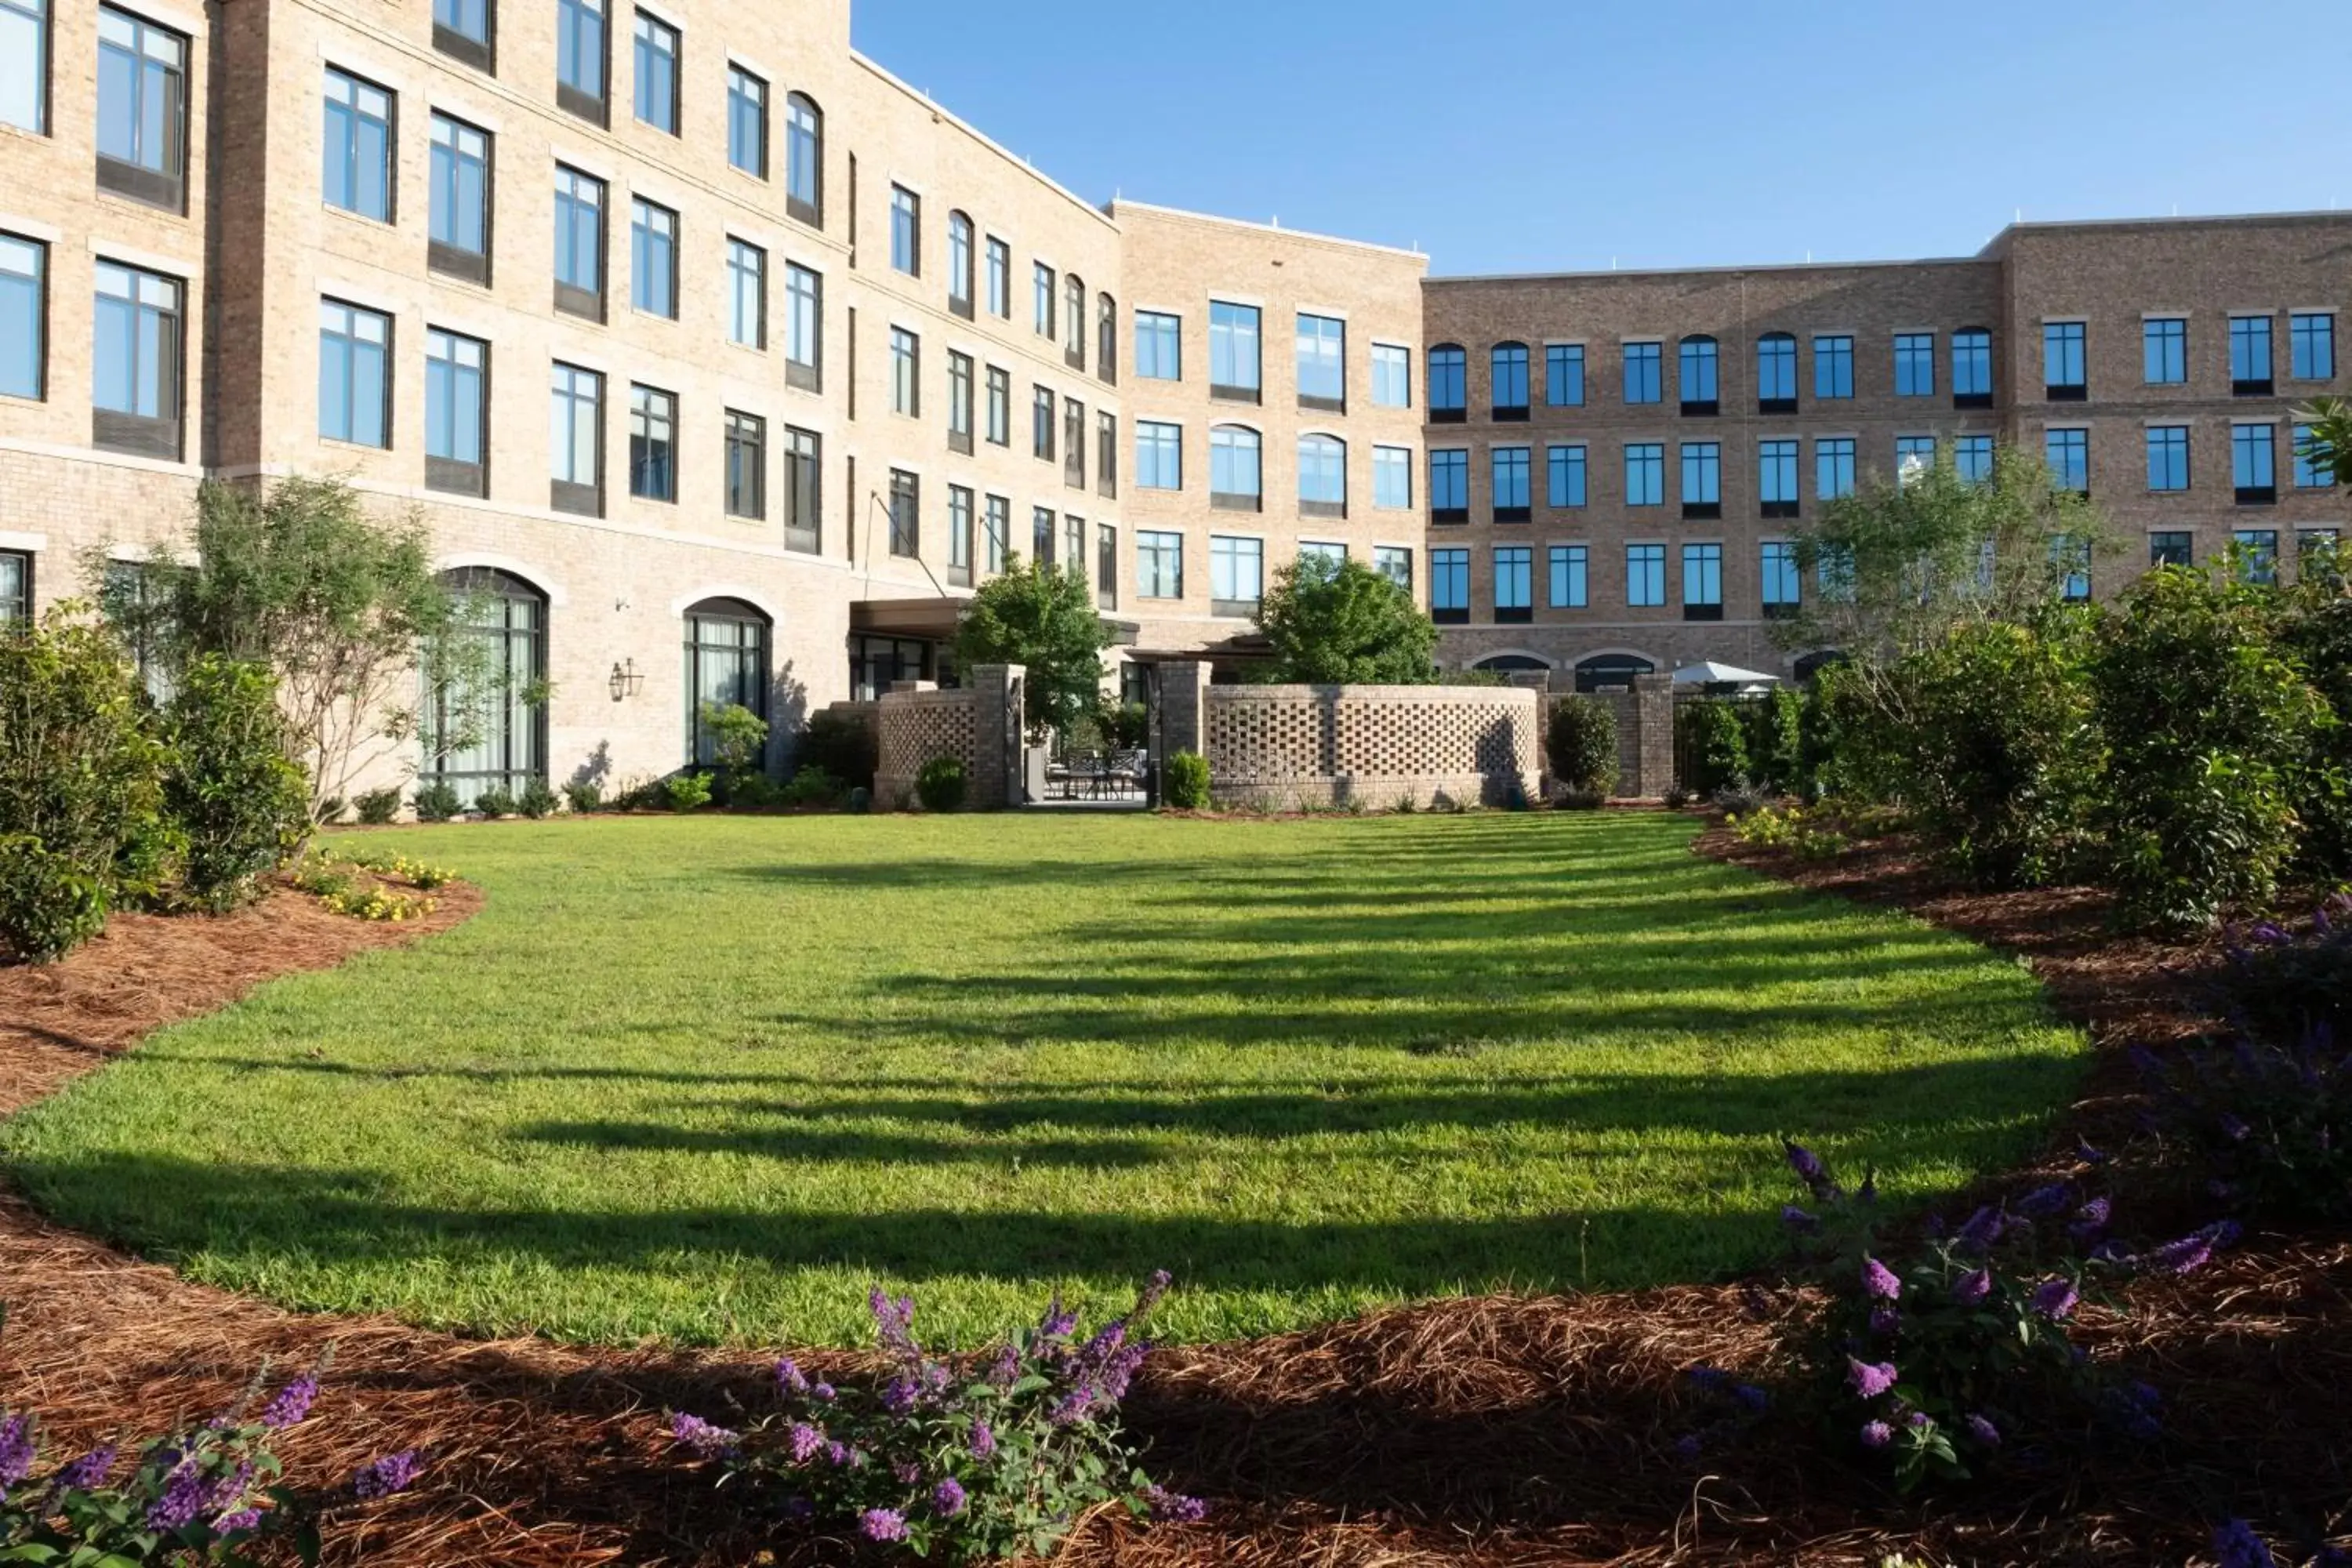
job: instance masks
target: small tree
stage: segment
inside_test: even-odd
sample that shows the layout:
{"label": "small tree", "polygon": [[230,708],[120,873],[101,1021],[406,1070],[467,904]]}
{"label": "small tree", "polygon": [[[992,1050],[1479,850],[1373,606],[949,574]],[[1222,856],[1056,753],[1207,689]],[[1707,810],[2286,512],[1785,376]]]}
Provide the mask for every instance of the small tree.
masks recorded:
{"label": "small tree", "polygon": [[198,907],[217,912],[249,901],[259,891],[259,879],[299,847],[310,825],[308,783],[287,753],[286,721],[270,672],[264,668],[205,654],[188,662],[162,719],[166,749],[163,778],[163,809],[186,837],[184,896]]}
{"label": "small tree", "polygon": [[1548,753],[1552,773],[1564,788],[1581,795],[1604,796],[1616,784],[1619,769],[1618,739],[1613,709],[1594,697],[1571,693],[1554,701],[1549,723]]}
{"label": "small tree", "polygon": [[967,606],[958,637],[958,658],[964,669],[983,663],[1016,664],[1026,668],[1025,721],[1033,732],[1065,731],[1097,707],[1105,673],[1102,651],[1113,641],[1097,613],[1083,574],[1040,563],[1023,563],[1016,554],[1008,557],[1006,572],[983,584]]}
{"label": "small tree", "polygon": [[716,762],[731,776],[759,772],[770,730],[769,722],[740,704],[722,704],[706,701],[702,705],[702,721],[710,735]]}
{"label": "small tree", "polygon": [[1439,678],[1433,658],[1437,628],[1406,590],[1389,577],[1355,560],[1311,556],[1277,570],[1273,588],[1261,600],[1257,622],[1275,650],[1274,680],[1311,684],[1428,684]]}
{"label": "small tree", "polygon": [[2297,453],[2321,472],[2330,475],[2336,486],[2352,488],[2352,400],[2326,396],[2296,412],[2295,421],[2307,428]]}

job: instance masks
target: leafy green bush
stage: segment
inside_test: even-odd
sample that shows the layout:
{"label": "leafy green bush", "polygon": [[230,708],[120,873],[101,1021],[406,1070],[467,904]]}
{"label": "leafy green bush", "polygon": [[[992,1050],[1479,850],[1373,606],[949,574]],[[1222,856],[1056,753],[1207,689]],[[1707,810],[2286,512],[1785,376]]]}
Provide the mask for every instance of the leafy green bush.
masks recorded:
{"label": "leafy green bush", "polygon": [[1698,699],[1679,703],[1675,717],[1683,776],[1676,781],[1683,788],[1701,796],[1710,796],[1722,788],[1745,782],[1750,773],[1745,727],[1738,704],[1721,699]]}
{"label": "leafy green bush", "polygon": [[400,791],[395,787],[362,793],[356,797],[355,807],[359,822],[367,826],[387,826],[395,819],[400,806]]}
{"label": "leafy green bush", "polygon": [[662,788],[670,809],[681,813],[689,813],[709,805],[713,795],[709,775],[689,772],[672,775],[664,782]]}
{"label": "leafy green bush", "polygon": [[962,809],[968,792],[968,782],[963,763],[953,757],[936,757],[924,764],[917,775],[916,794],[926,811],[940,813],[954,812]]}
{"label": "leafy green bush", "polygon": [[766,721],[742,705],[705,702],[701,710],[703,723],[709,733],[717,762],[730,776],[758,769],[771,728]]}
{"label": "leafy green bush", "polygon": [[2093,670],[2099,716],[2112,751],[2105,810],[2113,879],[2126,915],[2143,925],[2181,931],[2209,929],[2231,904],[2264,905],[2273,895],[2298,841],[2292,788],[2333,719],[2324,700],[2274,641],[2276,595],[2235,578],[2167,567],[2144,576],[2104,624]]}
{"label": "leafy green bush", "polygon": [[2292,780],[2293,803],[2303,829],[2296,870],[2310,880],[2330,883],[2352,882],[2352,595],[2345,591],[2343,570],[2352,560],[2339,551],[2315,551],[2304,556],[2296,586],[2287,594],[2280,636],[2281,646],[2328,703],[2333,721],[2315,730],[2313,751]]}
{"label": "leafy green bush", "polygon": [[535,778],[527,783],[515,798],[516,809],[524,816],[534,820],[542,819],[555,813],[559,808],[559,798],[553,790],[542,780]]}
{"label": "leafy green bush", "polygon": [[1776,795],[1800,792],[1805,781],[1803,722],[1804,700],[1793,689],[1784,686],[1774,688],[1768,698],[1745,705],[1746,743],[1750,781],[1759,788]]}
{"label": "leafy green bush", "polygon": [[184,897],[196,907],[216,912],[250,901],[259,892],[261,878],[284,861],[307,837],[311,820],[310,792],[303,772],[286,754],[290,737],[278,702],[277,680],[266,668],[202,654],[186,662],[162,721],[165,747],[162,793],[164,811],[185,833]]}
{"label": "leafy green bush", "polygon": [[796,741],[793,755],[797,768],[816,767],[848,788],[871,788],[878,763],[878,738],[873,726],[854,716],[827,710],[813,713]]}
{"label": "leafy green bush", "polygon": [[788,807],[838,806],[847,786],[823,768],[810,763],[799,768],[779,795],[779,803]]}
{"label": "leafy green bush", "polygon": [[494,820],[516,815],[519,810],[519,802],[516,795],[502,784],[482,791],[475,799],[473,810],[486,819]]}
{"label": "leafy green bush", "polygon": [[565,784],[562,792],[572,812],[577,815],[591,815],[603,811],[604,805],[604,791],[600,784],[591,780],[583,779]]}
{"label": "leafy green bush", "polygon": [[456,816],[463,807],[455,788],[445,782],[417,786],[411,804],[418,821],[429,823],[447,822]]}
{"label": "leafy green bush", "polygon": [[754,771],[725,777],[726,805],[731,810],[755,812],[770,810],[779,804],[782,795],[782,788],[763,773]]}
{"label": "leafy green bush", "polygon": [[37,837],[17,835],[0,837],[0,934],[19,955],[37,963],[55,961],[103,931],[109,906],[110,884],[105,877],[47,849]]}
{"label": "leafy green bush", "polygon": [[1169,808],[1180,810],[1203,810],[1209,805],[1211,795],[1211,769],[1206,758],[1192,751],[1179,751],[1168,758],[1164,765],[1162,798]]}
{"label": "leafy green bush", "polygon": [[2324,1026],[2341,1040],[2352,1041],[2352,894],[2332,898],[2315,912],[2308,928],[2292,933],[2274,922],[2260,922],[2230,942],[2222,988],[2228,1013],[2267,1040],[2296,1040],[2308,1029]]}
{"label": "leafy green bush", "polygon": [[1613,710],[1605,702],[1589,696],[1570,694],[1554,701],[1549,721],[1547,742],[1549,764],[1554,779],[1573,795],[1605,796],[1618,778],[1618,738]]}

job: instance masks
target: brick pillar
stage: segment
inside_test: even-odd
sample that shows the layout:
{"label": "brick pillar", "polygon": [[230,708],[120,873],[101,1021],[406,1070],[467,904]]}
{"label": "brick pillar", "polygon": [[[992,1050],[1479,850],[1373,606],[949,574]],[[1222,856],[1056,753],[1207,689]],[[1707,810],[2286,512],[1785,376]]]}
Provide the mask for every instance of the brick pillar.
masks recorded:
{"label": "brick pillar", "polygon": [[1024,804],[1026,797],[1022,777],[1025,666],[982,663],[971,668],[966,678],[974,696],[974,753],[978,763],[969,791],[970,804],[974,810],[1000,810]]}
{"label": "brick pillar", "polygon": [[1181,750],[1206,756],[1206,703],[1212,668],[1206,662],[1168,662],[1160,667],[1159,700],[1154,710],[1155,758],[1162,764]]}
{"label": "brick pillar", "polygon": [[1643,798],[1661,797],[1674,783],[1675,761],[1674,731],[1675,707],[1672,678],[1664,674],[1634,677],[1632,706],[1633,718],[1635,776],[1620,786],[1620,793]]}

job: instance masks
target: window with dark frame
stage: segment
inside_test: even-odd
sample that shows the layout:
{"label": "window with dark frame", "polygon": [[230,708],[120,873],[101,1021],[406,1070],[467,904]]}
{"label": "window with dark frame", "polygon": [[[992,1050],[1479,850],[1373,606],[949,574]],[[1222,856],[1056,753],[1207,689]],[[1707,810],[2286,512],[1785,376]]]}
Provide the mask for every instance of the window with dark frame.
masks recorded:
{"label": "window with dark frame", "polygon": [[782,443],[784,519],[784,543],[786,550],[805,553],[822,553],[822,486],[821,437],[814,432],[786,426]]}
{"label": "window with dark frame", "polygon": [[2268,424],[2241,424],[2231,427],[2234,500],[2240,506],[2272,505],[2277,500],[2277,490],[2275,471],[2277,437],[2275,426]]}
{"label": "window with dark frame", "polygon": [[1990,408],[1993,399],[1992,341],[1990,331],[1970,327],[1953,332],[1951,340],[1952,405],[1955,409]]}
{"label": "window with dark frame", "polygon": [[[823,278],[814,270],[789,261],[786,265],[786,375],[788,386],[807,391],[821,391],[823,379]],[[853,332],[851,348],[856,349]]]}
{"label": "window with dark frame", "polygon": [[2232,396],[2269,396],[2274,394],[2274,370],[2273,355],[2273,319],[2268,316],[2233,316],[2230,321],[2230,350]]}
{"label": "window with dark frame", "polygon": [[92,390],[92,445],[100,448],[177,461],[183,450],[182,406],[184,345],[183,285],[180,280],[100,257],[96,260]]}
{"label": "window with dark frame", "polygon": [[1577,510],[1586,506],[1588,498],[1588,451],[1582,443],[1551,445],[1547,451],[1548,505],[1554,510]]}
{"label": "window with dark frame", "polygon": [[1801,613],[1802,575],[1797,546],[1787,541],[1765,541],[1760,547],[1759,572],[1762,611],[1765,620],[1792,619]]}
{"label": "window with dark frame", "polygon": [[1759,489],[1760,516],[1769,520],[1796,519],[1801,515],[1800,443],[1797,439],[1785,438],[1759,441]]}
{"label": "window with dark frame", "polygon": [[767,345],[767,253],[762,247],[730,237],[728,242],[729,336],[731,343],[763,352]]}
{"label": "window with dark frame", "polygon": [[46,398],[47,360],[47,244],[0,231],[0,395],[38,401]]}
{"label": "window with dark frame", "polygon": [[969,354],[951,349],[948,355],[948,441],[950,449],[962,455],[971,455],[974,449],[973,426],[975,395],[973,361]]}
{"label": "window with dark frame", "polygon": [[1660,507],[1664,506],[1664,447],[1662,443],[1636,442],[1626,444],[1623,452],[1624,485],[1624,505],[1629,508]]}
{"label": "window with dark frame", "polygon": [[948,544],[947,580],[950,586],[970,586],[972,581],[973,510],[974,494],[968,487],[951,484],[948,488]]}
{"label": "window with dark frame", "polygon": [[2189,490],[2191,482],[2189,428],[2184,426],[2148,426],[2145,432],[2148,489],[2157,492],[2178,492]]}
{"label": "window with dark frame", "polygon": [[603,450],[603,377],[600,373],[556,362],[551,368],[551,509],[595,518],[604,515]]}
{"label": "window with dark frame", "polygon": [[1490,448],[1490,492],[1493,521],[1498,524],[1524,523],[1531,521],[1531,451],[1525,446],[1507,446]]}
{"label": "window with dark frame", "polygon": [[395,122],[394,97],[389,90],[331,66],[325,68],[322,95],[323,119],[322,190],[324,202],[330,206],[383,224],[394,220]]}
{"label": "window with dark frame", "polygon": [[1467,625],[1470,618],[1469,580],[1469,550],[1450,547],[1430,551],[1430,603],[1432,618],[1437,625]]}
{"label": "window with dark frame", "polygon": [[1510,545],[1495,548],[1494,613],[1497,624],[1528,624],[1533,621],[1532,569],[1533,552],[1530,546]]}
{"label": "window with dark frame", "polygon": [[2336,376],[2335,315],[2332,311],[2294,312],[2290,318],[2290,377],[2297,381],[2332,381]]}
{"label": "window with dark frame", "polygon": [[765,79],[739,65],[730,64],[728,72],[729,159],[731,168],[762,181],[770,177],[769,84]]}
{"label": "window with dark frame", "polygon": [[1066,397],[1063,402],[1064,421],[1061,445],[1065,483],[1068,488],[1082,489],[1086,488],[1086,462],[1087,430],[1085,406],[1079,400]]}
{"label": "window with dark frame", "polygon": [[2043,326],[2045,401],[2077,402],[2087,400],[2086,359],[2086,327],[2083,321],[2046,321]]}
{"label": "window with dark frame", "polygon": [[487,455],[489,345],[481,340],[436,328],[426,329],[425,403],[425,488],[447,493],[481,497],[488,496]]}
{"label": "window with dark frame", "polygon": [[1110,294],[1104,293],[1097,296],[1097,342],[1096,375],[1106,384],[1116,385],[1118,378],[1118,318],[1116,302]]}
{"label": "window with dark frame", "polygon": [[919,479],[914,473],[894,468],[889,477],[889,551],[894,557],[919,558],[920,553]]}
{"label": "window with dark frame", "polygon": [[823,227],[823,115],[814,101],[801,93],[789,93],[785,103],[787,214],[790,217],[815,227]]}
{"label": "window with dark frame", "polygon": [[2150,385],[2180,385],[2188,383],[2188,322],[2179,317],[2149,317],[2143,321],[2144,384]]}
{"label": "window with dark frame", "polygon": [[1549,548],[1549,605],[1556,609],[1581,609],[1589,606],[1589,546],[1578,544],[1555,544]]}
{"label": "window with dark frame", "polygon": [[2149,564],[2151,569],[2168,566],[2189,567],[2194,565],[2193,534],[2186,531],[2159,531],[2149,533]]}
{"label": "window with dark frame", "polygon": [[1210,306],[1211,397],[1223,400],[1258,403],[1262,390],[1261,311],[1255,307],[1213,300]]}
{"label": "window with dark frame", "polygon": [[329,298],[319,306],[320,340],[318,433],[321,438],[376,448],[390,447],[392,320],[384,313]]}
{"label": "window with dark frame", "polygon": [[950,211],[948,223],[948,296],[950,311],[968,321],[975,316],[975,268],[974,229],[970,216],[960,211]]}
{"label": "window with dark frame", "polygon": [[893,413],[910,417],[920,417],[920,342],[916,333],[903,328],[892,327],[890,333],[890,380]]}
{"label": "window with dark frame", "polygon": [[1820,334],[1812,340],[1814,368],[1814,395],[1817,401],[1852,400],[1855,395],[1854,370],[1854,342],[1852,336],[1844,334]]}
{"label": "window with dark frame", "polygon": [[1073,370],[1085,371],[1088,332],[1087,291],[1082,279],[1074,272],[1066,276],[1062,325],[1066,364]]}
{"label": "window with dark frame", "polygon": [[766,514],[766,420],[761,416],[730,409],[725,414],[724,450],[725,468],[725,510],[730,516],[749,521],[763,521]]}
{"label": "window with dark frame", "polygon": [[1344,413],[1346,406],[1346,322],[1335,318],[1299,312],[1296,320],[1296,377],[1298,406],[1318,411]]}
{"label": "window with dark frame", "polygon": [[1118,492],[1118,435],[1117,416],[1109,410],[1104,410],[1097,413],[1097,490],[1103,499],[1117,499]]}
{"label": "window with dark frame", "polygon": [[[715,710],[739,707],[763,720],[769,719],[769,674],[772,629],[768,617],[750,603],[731,598],[712,598],[693,605],[685,615],[686,756],[688,766],[709,767],[719,763],[719,738],[709,720]],[[764,772],[764,757],[753,770]]]}
{"label": "window with dark frame", "polygon": [[1222,617],[1255,617],[1262,602],[1264,588],[1264,542],[1256,538],[1213,535],[1210,542],[1212,592],[1211,614]]}
{"label": "window with dark frame", "polygon": [[1432,423],[1466,423],[1466,351],[1459,345],[1446,344],[1433,347],[1429,352],[1429,407]]}
{"label": "window with dark frame", "polygon": [[1894,340],[1895,373],[1895,395],[1899,397],[1933,397],[1937,392],[1937,360],[1936,339],[1933,333],[1897,333]]}
{"label": "window with dark frame", "polygon": [[1011,505],[1009,498],[991,493],[983,501],[983,569],[992,575],[1003,573],[1011,545],[1010,525]]}
{"label": "window with dark frame", "polygon": [[0,58],[13,62],[13,68],[0,72],[0,122],[40,136],[47,133],[49,0],[0,0]]}
{"label": "window with dark frame", "polygon": [[674,26],[641,9],[635,16],[633,53],[635,82],[634,112],[637,121],[672,136],[680,133],[680,35]]}
{"label": "window with dark frame", "polygon": [[1057,399],[1051,388],[1035,384],[1033,388],[1033,458],[1051,462],[1055,457],[1057,412]]}
{"label": "window with dark frame", "polygon": [[1432,525],[1465,525],[1469,520],[1469,453],[1464,449],[1433,449],[1430,454],[1430,497]]}
{"label": "window with dark frame", "polygon": [[992,365],[986,369],[986,412],[985,438],[991,444],[1002,447],[1010,447],[1011,373],[1003,368]]}
{"label": "window with dark frame", "polygon": [[29,552],[0,551],[0,626],[26,623],[32,619],[33,592],[33,557]]}
{"label": "window with dark frame", "polygon": [[987,309],[992,315],[1009,321],[1013,309],[1010,279],[1012,268],[1010,246],[1005,242],[991,235],[985,241]]}
{"label": "window with dark frame", "polygon": [[1685,621],[1720,621],[1723,617],[1722,565],[1722,545],[1718,542],[1691,542],[1682,546],[1682,574],[1683,615]]}
{"label": "window with dark frame", "polygon": [[1794,335],[1785,332],[1771,332],[1761,335],[1757,343],[1758,412],[1762,415],[1795,414],[1798,410],[1798,344]]}
{"label": "window with dark frame", "polygon": [[893,268],[909,277],[920,277],[920,197],[904,187],[893,184],[891,195],[890,259]]}
{"label": "window with dark frame", "polygon": [[1663,607],[1665,604],[1665,546],[1662,543],[1636,543],[1626,546],[1626,595],[1628,607]]}
{"label": "window with dark frame", "polygon": [[1680,412],[1684,416],[1710,416],[1719,413],[1719,343],[1712,336],[1697,335],[1683,339],[1678,349],[1678,390]]}
{"label": "window with dark frame", "polygon": [[557,21],[557,102],[566,110],[601,126],[607,122],[607,66],[608,44],[604,0],[555,0]]}
{"label": "window with dark frame", "polygon": [[678,313],[678,217],[675,211],[639,197],[633,199],[631,226],[631,270],[632,307],[638,311],[675,321]]}
{"label": "window with dark frame", "polygon": [[635,499],[674,504],[677,498],[677,400],[675,394],[641,384],[631,385],[629,455],[630,492]]}
{"label": "window with dark frame", "polygon": [[436,273],[486,286],[490,282],[492,142],[488,132],[436,110],[431,116],[428,169],[428,268]]}
{"label": "window with dark frame", "polygon": [[1524,422],[1529,418],[1530,373],[1529,352],[1526,344],[1514,342],[1496,344],[1490,353],[1491,418],[1496,422]]}
{"label": "window with dark frame", "polygon": [[1263,510],[1262,440],[1258,431],[1244,426],[1215,426],[1211,432],[1211,509],[1254,512]]}
{"label": "window with dark frame", "polygon": [[1297,477],[1299,514],[1305,518],[1345,519],[1348,514],[1347,449],[1345,442],[1326,433],[1309,432],[1297,437]]}
{"label": "window with dark frame", "polygon": [[604,181],[559,163],[555,169],[554,223],[554,305],[559,311],[601,322],[604,319]]}
{"label": "window with dark frame", "polygon": [[2060,488],[2087,496],[2090,490],[2089,431],[2079,428],[2053,428],[2045,432],[2045,457],[2054,479]]}
{"label": "window with dark frame", "polygon": [[1628,405],[1654,405],[1663,402],[1663,344],[1654,341],[1627,342],[1622,345],[1622,402]]}
{"label": "window with dark frame", "polygon": [[1685,519],[1709,520],[1721,518],[1721,449],[1718,442],[1683,442],[1680,452],[1681,483],[1681,514]]}
{"label": "window with dark frame", "polygon": [[101,190],[176,212],[185,211],[188,38],[112,5],[100,8],[96,124],[97,183]]}
{"label": "window with dark frame", "polygon": [[433,0],[433,46],[436,51],[483,71],[494,71],[493,36],[496,0]]}
{"label": "window with dark frame", "polygon": [[1097,525],[1097,607],[1101,610],[1115,610],[1118,606],[1118,531],[1115,526],[1106,523]]}

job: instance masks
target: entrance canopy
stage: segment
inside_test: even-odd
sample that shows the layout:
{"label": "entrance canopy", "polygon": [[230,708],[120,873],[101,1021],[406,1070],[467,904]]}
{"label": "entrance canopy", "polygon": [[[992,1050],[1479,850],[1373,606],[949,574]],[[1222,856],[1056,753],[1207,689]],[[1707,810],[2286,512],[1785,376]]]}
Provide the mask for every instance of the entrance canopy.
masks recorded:
{"label": "entrance canopy", "polygon": [[1673,674],[1673,684],[1678,688],[1726,686],[1730,687],[1772,686],[1780,683],[1780,677],[1709,660],[1680,668]]}
{"label": "entrance canopy", "polygon": [[[850,627],[853,633],[950,643],[955,640],[967,598],[940,595],[919,598],[853,601],[850,607]],[[1115,646],[1132,646],[1140,635],[1137,623],[1103,616],[1102,623],[1113,637]]]}

